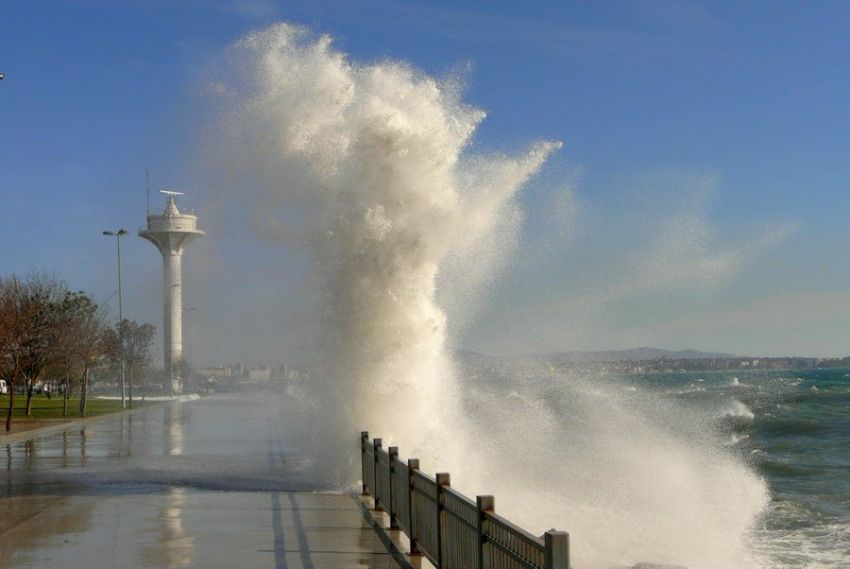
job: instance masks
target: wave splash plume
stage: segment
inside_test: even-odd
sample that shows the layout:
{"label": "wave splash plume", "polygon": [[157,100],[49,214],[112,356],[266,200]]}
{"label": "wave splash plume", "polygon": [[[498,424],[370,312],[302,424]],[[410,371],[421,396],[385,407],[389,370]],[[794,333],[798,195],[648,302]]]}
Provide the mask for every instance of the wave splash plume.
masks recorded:
{"label": "wave splash plume", "polygon": [[[455,375],[446,353],[446,314],[436,302],[436,284],[441,265],[451,259],[456,265],[473,264],[483,279],[504,259],[500,253],[516,234],[519,218],[514,195],[559,143],[539,142],[519,157],[463,155],[484,113],[461,102],[459,85],[453,80],[440,82],[398,62],[357,65],[332,48],[329,36],[315,36],[304,28],[281,24],[248,36],[232,49],[236,81],[216,87],[226,102],[225,125],[228,161],[268,190],[260,199],[261,223],[285,226],[286,237],[305,245],[324,288],[319,341],[323,370],[312,390],[320,401],[326,443],[363,428],[405,444],[406,450],[443,458],[452,451],[445,442],[455,438],[442,426],[458,417]],[[297,214],[282,220],[275,216],[284,208]],[[459,286],[476,285],[467,278]]]}
{"label": "wave splash plume", "polygon": [[698,567],[754,567],[743,538],[767,502],[763,482],[723,448],[723,440],[672,406],[659,406],[641,389],[627,400],[623,392],[588,380],[546,377],[542,384],[518,373],[480,384],[459,375],[448,353],[447,313],[440,302],[442,287],[451,288],[454,298],[468,298],[497,271],[513,247],[522,217],[516,194],[560,143],[540,142],[518,156],[474,155],[469,144],[485,113],[462,102],[458,80],[438,81],[398,61],[358,64],[333,48],[330,36],[317,36],[303,28],[282,24],[249,35],[232,48],[227,82],[213,85],[222,102],[220,167],[244,179],[244,195],[256,206],[255,221],[261,233],[304,246],[321,286],[322,310],[317,341],[321,372],[292,397],[301,397],[291,428],[304,430],[305,444],[326,451],[316,458],[316,469],[335,469],[343,485],[358,479],[357,461],[339,461],[351,455],[360,428],[400,445],[405,456],[417,456],[428,471],[448,470],[466,494],[495,493],[498,510],[539,532],[553,526],[571,531],[575,567],[613,567],[647,561]]}

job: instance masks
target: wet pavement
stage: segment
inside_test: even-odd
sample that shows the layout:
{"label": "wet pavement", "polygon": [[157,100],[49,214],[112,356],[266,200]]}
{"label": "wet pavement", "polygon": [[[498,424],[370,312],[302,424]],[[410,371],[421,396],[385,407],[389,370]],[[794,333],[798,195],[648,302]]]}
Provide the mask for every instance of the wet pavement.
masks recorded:
{"label": "wet pavement", "polygon": [[398,566],[363,513],[357,497],[329,490],[333,487],[310,474],[310,458],[287,436],[280,420],[280,408],[270,400],[211,398],[197,401],[173,403],[132,415],[117,416],[28,440],[0,446],[0,567],[159,568],[195,567],[286,568],[389,568]]}

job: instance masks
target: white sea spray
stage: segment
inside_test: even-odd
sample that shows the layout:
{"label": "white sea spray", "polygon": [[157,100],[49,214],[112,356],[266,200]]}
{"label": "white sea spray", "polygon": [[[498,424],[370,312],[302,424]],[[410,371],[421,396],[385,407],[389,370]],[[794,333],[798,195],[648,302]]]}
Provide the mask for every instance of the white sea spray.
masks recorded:
{"label": "white sea spray", "polygon": [[448,318],[438,287],[456,287],[454,298],[472,298],[479,285],[492,278],[515,244],[522,217],[516,195],[559,143],[539,142],[518,156],[474,155],[469,144],[485,113],[464,103],[455,80],[438,81],[401,62],[357,64],[333,47],[331,39],[284,23],[247,36],[231,50],[232,76],[214,86],[223,103],[220,128],[222,167],[237,171],[263,192],[249,194],[259,224],[283,218],[288,225],[279,235],[308,251],[321,287],[322,311],[317,342],[320,371],[289,396],[303,398],[301,411],[289,424],[306,432],[317,469],[337,471],[342,485],[357,480],[356,435],[363,428],[419,458],[427,471],[448,470],[465,493],[496,493],[498,507],[538,532],[556,526],[571,531],[575,567],[612,567],[648,561],[700,567],[754,567],[744,539],[768,500],[764,483],[726,449],[721,438],[673,405],[663,404],[641,392],[616,389],[587,378],[549,378],[545,385],[516,376],[510,389],[464,384],[449,355]]}

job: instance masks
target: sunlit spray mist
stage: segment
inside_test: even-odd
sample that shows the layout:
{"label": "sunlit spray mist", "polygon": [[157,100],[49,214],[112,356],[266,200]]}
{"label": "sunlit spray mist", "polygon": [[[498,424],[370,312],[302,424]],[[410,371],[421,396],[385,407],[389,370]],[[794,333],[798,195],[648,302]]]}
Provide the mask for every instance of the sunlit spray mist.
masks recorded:
{"label": "sunlit spray mist", "polygon": [[[248,36],[232,49],[227,83],[213,86],[223,102],[218,160],[231,176],[243,177],[242,195],[259,205],[257,218],[266,235],[275,233],[308,249],[321,287],[318,372],[304,388],[292,428],[309,426],[310,448],[326,450],[316,455],[316,469],[337,471],[342,485],[357,480],[356,437],[361,428],[402,447],[404,456],[418,456],[428,471],[448,470],[466,493],[497,493],[497,507],[538,531],[556,526],[572,532],[576,567],[607,567],[654,560],[697,567],[746,567],[743,536],[764,505],[764,486],[744,465],[724,453],[709,432],[661,404],[625,400],[620,394],[592,382],[549,377],[532,383],[515,374],[511,380],[474,382],[460,379],[447,352],[447,318],[437,286],[458,287],[453,299],[466,297],[497,270],[514,243],[521,216],[515,200],[518,192],[558,143],[538,143],[521,156],[473,156],[467,145],[485,113],[461,102],[458,81],[437,81],[401,63],[355,64],[333,48],[330,39],[284,23]],[[261,197],[249,193],[254,186],[263,188]]]}
{"label": "sunlit spray mist", "polygon": [[[401,63],[357,65],[332,48],[329,36],[315,37],[303,29],[282,24],[248,37],[236,45],[233,56],[241,80],[220,89],[229,102],[225,126],[230,139],[229,160],[250,171],[250,179],[260,179],[268,192],[263,204],[273,217],[276,206],[298,212],[298,219],[287,219],[289,235],[296,235],[310,250],[324,289],[319,339],[321,369],[309,387],[320,409],[324,445],[341,446],[328,456],[349,456],[352,438],[363,428],[399,444],[431,465],[449,466],[466,430],[457,428],[461,416],[455,376],[446,349],[446,314],[435,301],[438,272],[446,259],[473,261],[482,276],[499,262],[499,255],[478,255],[516,230],[514,199],[519,188],[534,173],[557,143],[539,143],[520,157],[461,157],[484,113],[461,102],[456,81],[439,82]],[[352,462],[348,475],[357,476]]]}
{"label": "sunlit spray mist", "polygon": [[516,520],[541,532],[553,526],[569,529],[576,567],[631,567],[640,562],[692,568],[743,568],[766,567],[751,553],[750,532],[767,504],[766,484],[742,461],[734,457],[717,433],[717,420],[726,418],[714,409],[703,412],[684,408],[657,395],[610,378],[566,376],[532,366],[521,369],[512,368],[498,372],[496,378],[472,382],[466,391],[467,413],[475,418],[470,438],[478,442],[494,475],[481,478],[497,496],[497,505],[513,512]]}

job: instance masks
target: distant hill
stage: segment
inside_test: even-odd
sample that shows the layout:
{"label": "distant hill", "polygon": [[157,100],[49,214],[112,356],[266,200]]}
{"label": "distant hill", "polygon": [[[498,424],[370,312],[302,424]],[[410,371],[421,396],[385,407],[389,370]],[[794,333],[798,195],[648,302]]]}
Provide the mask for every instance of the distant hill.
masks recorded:
{"label": "distant hill", "polygon": [[635,361],[645,361],[662,359],[711,359],[734,358],[740,357],[732,354],[708,352],[703,352],[695,350],[681,350],[675,351],[645,347],[623,350],[589,351],[577,351],[553,353],[531,354],[516,356],[502,357],[492,356],[468,350],[460,350],[456,353],[459,359],[471,362],[481,362],[485,361],[531,359],[539,361],[581,363],[592,362]]}
{"label": "distant hill", "polygon": [[674,351],[647,347],[640,347],[626,350],[592,351],[579,351],[551,354],[546,356],[555,357],[564,361],[580,362],[601,361],[641,361],[662,359],[709,359],[734,358],[739,356],[723,353],[704,352],[690,349]]}

